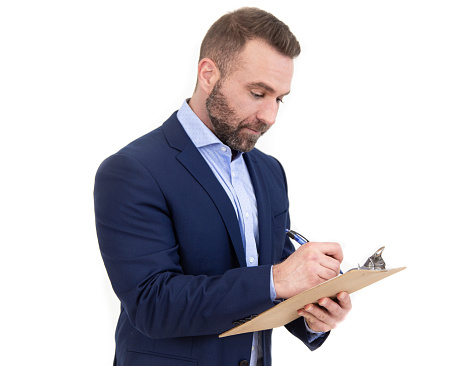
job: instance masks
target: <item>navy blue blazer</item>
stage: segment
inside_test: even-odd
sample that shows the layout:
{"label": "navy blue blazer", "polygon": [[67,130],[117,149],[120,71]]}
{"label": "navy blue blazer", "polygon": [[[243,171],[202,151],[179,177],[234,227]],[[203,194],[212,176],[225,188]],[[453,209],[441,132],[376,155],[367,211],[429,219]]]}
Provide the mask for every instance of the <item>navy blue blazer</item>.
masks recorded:
{"label": "navy blue blazer", "polygon": [[[235,365],[250,359],[252,333],[220,338],[219,334],[233,327],[234,321],[262,312],[273,306],[270,296],[270,266],[281,261],[295,250],[285,234],[285,228],[289,227],[287,187],[284,172],[278,161],[255,149],[243,155],[252,180],[257,200],[259,228],[259,267],[247,267],[238,221],[231,201],[207,164],[187,135],[174,113],[162,126],[131,143],[102,163],[97,172],[94,191],[96,226],[101,254],[113,288],[121,303],[121,311],[116,331],[116,351],[114,364],[119,366],[176,365]],[[312,349],[319,347],[325,340],[325,335],[309,345],[302,317],[286,327]],[[266,330],[262,336],[265,365],[271,365],[271,330]]]}

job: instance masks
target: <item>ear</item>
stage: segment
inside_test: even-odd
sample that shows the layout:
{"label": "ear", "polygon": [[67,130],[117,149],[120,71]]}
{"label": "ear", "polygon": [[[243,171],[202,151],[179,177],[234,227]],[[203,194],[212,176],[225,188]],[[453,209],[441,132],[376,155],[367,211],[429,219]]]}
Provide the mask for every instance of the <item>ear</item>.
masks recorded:
{"label": "ear", "polygon": [[215,84],[220,78],[220,72],[214,61],[208,58],[204,58],[199,62],[198,67],[198,85],[208,96],[213,89]]}

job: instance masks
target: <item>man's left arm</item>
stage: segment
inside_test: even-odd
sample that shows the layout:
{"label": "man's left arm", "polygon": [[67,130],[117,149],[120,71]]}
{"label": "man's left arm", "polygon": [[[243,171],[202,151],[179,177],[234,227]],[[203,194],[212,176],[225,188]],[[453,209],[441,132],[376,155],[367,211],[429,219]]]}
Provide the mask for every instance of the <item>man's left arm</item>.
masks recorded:
{"label": "man's left arm", "polygon": [[336,328],[339,323],[343,321],[351,309],[352,308],[350,296],[347,292],[340,292],[337,296],[336,301],[329,298],[323,298],[319,300],[317,304],[308,304],[302,309],[298,310],[298,314],[303,317],[311,330],[315,332],[327,332]]}
{"label": "man's left arm", "polygon": [[337,302],[328,298],[323,298],[319,300],[318,304],[308,304],[303,308],[298,310],[299,318],[289,323],[285,326],[291,333],[302,341],[309,349],[314,350],[320,347],[325,341],[329,335],[331,330],[336,328],[339,323],[343,321],[352,307],[349,293],[342,292],[337,295]]}

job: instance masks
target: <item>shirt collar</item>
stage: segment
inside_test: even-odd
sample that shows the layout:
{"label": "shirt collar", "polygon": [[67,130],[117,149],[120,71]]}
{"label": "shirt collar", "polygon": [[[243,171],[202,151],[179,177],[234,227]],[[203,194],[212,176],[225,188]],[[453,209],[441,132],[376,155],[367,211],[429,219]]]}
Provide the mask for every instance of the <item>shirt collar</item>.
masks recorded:
{"label": "shirt collar", "polygon": [[[191,108],[188,103],[190,99],[186,99],[183,103],[181,107],[177,113],[177,117],[185,131],[191,140],[198,149],[204,147],[211,145],[215,145],[224,146],[230,151],[232,150],[220,141],[214,134],[199,118],[194,112]],[[234,160],[240,157],[243,153],[239,152],[235,157]]]}
{"label": "shirt collar", "polygon": [[191,108],[188,103],[189,99],[184,101],[181,107],[177,113],[177,117],[186,132],[194,144],[198,148],[214,144],[223,144],[214,134],[198,117]]}

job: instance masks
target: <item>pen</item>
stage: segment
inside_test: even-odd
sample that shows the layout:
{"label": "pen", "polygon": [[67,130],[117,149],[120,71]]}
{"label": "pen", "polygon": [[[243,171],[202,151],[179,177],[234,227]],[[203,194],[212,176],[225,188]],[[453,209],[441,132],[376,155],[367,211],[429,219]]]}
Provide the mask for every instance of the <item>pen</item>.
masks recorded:
{"label": "pen", "polygon": [[[307,238],[293,230],[285,229],[285,231],[288,236],[289,237],[294,240],[301,245],[305,244],[306,243],[310,241]],[[343,273],[340,269],[340,274],[344,274]]]}
{"label": "pen", "polygon": [[294,240],[301,245],[305,244],[306,243],[310,241],[302,235],[293,230],[285,229],[285,231],[288,236],[289,237]]}

